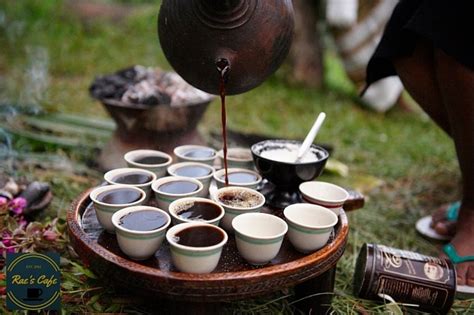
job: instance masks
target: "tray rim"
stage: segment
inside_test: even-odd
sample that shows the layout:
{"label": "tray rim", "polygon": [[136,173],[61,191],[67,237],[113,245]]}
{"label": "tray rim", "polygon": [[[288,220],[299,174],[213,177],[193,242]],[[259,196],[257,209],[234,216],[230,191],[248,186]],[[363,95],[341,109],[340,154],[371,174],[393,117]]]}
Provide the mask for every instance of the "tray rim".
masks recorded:
{"label": "tray rim", "polygon": [[[80,211],[86,202],[90,202],[89,193],[94,188],[89,188],[78,196],[71,205],[67,213],[67,224],[73,247],[84,246],[90,250],[95,257],[84,257],[79,255],[82,260],[89,261],[96,259],[100,259],[119,268],[124,269],[138,277],[152,277],[154,281],[162,282],[166,287],[175,284],[191,290],[194,286],[196,290],[205,283],[208,287],[203,287],[203,291],[210,290],[218,290],[217,287],[236,286],[245,286],[248,281],[255,282],[271,278],[282,279],[283,287],[273,288],[261,288],[261,292],[239,293],[240,297],[260,294],[277,290],[297,284],[318,276],[335,266],[345,250],[349,228],[347,216],[343,210],[339,216],[340,226],[339,231],[334,240],[322,249],[301,258],[285,263],[251,270],[232,272],[224,272],[204,274],[196,274],[177,272],[163,272],[159,269],[143,265],[138,262],[116,255],[87,237],[80,223],[81,218]],[[181,294],[170,292],[162,292],[178,298]],[[236,294],[223,293],[219,296],[232,296]],[[199,296],[194,293],[189,292],[189,296]],[[292,278],[288,283],[283,280]],[[302,271],[299,278],[298,271]],[[155,289],[149,290],[159,291]]]}

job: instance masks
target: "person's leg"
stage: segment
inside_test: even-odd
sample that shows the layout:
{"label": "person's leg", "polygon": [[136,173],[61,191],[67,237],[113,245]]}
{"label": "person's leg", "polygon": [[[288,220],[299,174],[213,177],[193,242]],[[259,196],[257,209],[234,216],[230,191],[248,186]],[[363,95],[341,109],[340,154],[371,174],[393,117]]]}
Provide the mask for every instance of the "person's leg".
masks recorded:
{"label": "person's leg", "polygon": [[[452,137],[454,141],[462,175],[463,197],[456,229],[456,234],[451,242],[454,246],[460,256],[470,255],[474,255],[474,71],[465,67],[439,49],[435,49],[434,57],[435,63],[435,72],[442,98],[447,110],[452,132]],[[458,264],[457,268],[458,278],[458,284],[466,284],[474,287],[474,262]]]}
{"label": "person's leg", "polygon": [[[412,55],[395,59],[393,62],[397,72],[405,88],[414,99],[423,109],[437,124],[441,128],[448,134],[451,135],[451,129],[447,114],[436,79],[435,70],[434,51],[430,42],[420,39]],[[448,205],[439,207],[432,215],[434,229],[440,234],[447,235],[453,235],[455,231],[455,222],[445,220]]]}
{"label": "person's leg", "polygon": [[393,62],[396,70],[405,88],[413,98],[439,127],[443,129],[448,135],[451,135],[451,129],[446,110],[443,104],[441,94],[436,81],[434,62],[433,48],[431,44],[423,40],[419,40],[417,45],[412,55],[410,56],[396,58]]}

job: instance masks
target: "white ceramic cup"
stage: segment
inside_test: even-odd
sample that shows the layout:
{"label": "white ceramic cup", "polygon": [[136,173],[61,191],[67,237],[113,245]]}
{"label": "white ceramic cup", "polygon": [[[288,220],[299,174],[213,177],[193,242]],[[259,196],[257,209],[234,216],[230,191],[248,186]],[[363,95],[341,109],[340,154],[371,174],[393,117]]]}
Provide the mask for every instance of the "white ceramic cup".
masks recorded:
{"label": "white ceramic cup", "polygon": [[[168,211],[170,204],[174,201],[181,198],[198,196],[203,189],[203,185],[200,181],[193,178],[176,176],[166,176],[168,177],[163,177],[157,180],[152,183],[152,190],[154,191],[155,199],[158,205],[158,207],[166,211]],[[165,184],[175,182],[184,182],[182,181],[193,183],[198,186],[197,190],[184,193],[170,193],[160,190],[160,187]]]}
{"label": "white ceramic cup", "polygon": [[[180,162],[182,163],[177,163],[170,166],[167,170],[169,175],[174,176],[180,176],[194,178],[198,180],[203,184],[203,190],[199,193],[198,197],[207,197],[209,194],[209,189],[214,172],[214,168],[209,165],[201,163],[195,162]],[[192,176],[184,174],[176,174],[182,169],[187,169],[191,167],[198,167],[202,169],[207,171],[208,173],[201,176]]]}
{"label": "white ceramic cup", "polygon": [[[167,153],[155,150],[135,150],[127,152],[124,156],[124,158],[129,168],[138,168],[147,170],[152,172],[156,174],[157,178],[160,178],[166,175],[166,170],[168,166],[172,164],[172,157],[169,155]],[[153,156],[165,158],[168,160],[164,163],[154,164],[146,164],[137,162],[138,159],[145,157],[153,157]]]}
{"label": "white ceramic cup", "polygon": [[[228,148],[227,153],[227,162],[229,168],[242,168],[251,170],[255,170],[255,167],[251,151],[249,148],[239,148]],[[224,157],[223,150],[216,152],[221,162],[222,167],[224,167]]]}
{"label": "white ceramic cup", "polygon": [[288,232],[288,227],[285,221],[273,215],[262,213],[247,213],[238,216],[231,222],[234,230],[237,248],[241,256],[249,263],[255,265],[261,265],[267,263],[277,256],[282,244],[284,236]]}
{"label": "white ceramic cup", "polygon": [[[143,206],[134,206],[125,208],[114,213],[111,220],[115,228],[117,240],[120,248],[126,255],[135,260],[144,260],[152,256],[159,248],[165,237],[167,227],[170,225],[171,221],[170,216],[164,211],[155,207]],[[146,231],[131,230],[120,225],[120,219],[126,215],[133,212],[141,211],[144,210],[149,210],[158,213],[166,218],[166,223],[157,229]]]}
{"label": "white ceramic cup", "polygon": [[345,202],[349,197],[348,192],[344,189],[334,184],[318,181],[311,181],[300,184],[299,189],[301,193],[303,198],[306,202],[324,207],[330,209],[338,216]]}
{"label": "white ceramic cup", "polygon": [[[228,174],[231,178],[232,174],[239,173],[243,173],[247,174],[251,177],[255,177],[257,179],[253,180],[244,182],[245,181],[233,181],[229,178],[229,185],[231,186],[248,187],[246,188],[256,189],[262,180],[261,175],[254,171],[246,169],[240,168],[228,168]],[[225,173],[225,169],[220,169],[214,173],[214,179],[218,188],[225,187],[225,178],[224,180]]]}
{"label": "white ceramic cup", "polygon": [[[166,235],[167,240],[170,245],[171,254],[173,265],[179,270],[183,272],[194,273],[210,273],[217,267],[223,248],[227,241],[228,237],[224,230],[216,226],[204,223],[192,222],[194,223],[184,223],[176,225],[169,229]],[[207,226],[218,230],[223,236],[221,241],[215,245],[203,247],[194,247],[178,244],[176,234],[183,230],[195,226]]]}
{"label": "white ceramic cup", "polygon": [[[104,186],[98,187],[91,191],[90,197],[93,202],[96,213],[97,218],[102,227],[109,233],[115,233],[115,229],[111,219],[113,214],[118,211],[124,208],[132,206],[140,205],[144,202],[146,198],[146,194],[142,189],[131,186],[125,185],[108,185]],[[100,201],[96,198],[102,193],[116,191],[122,189],[130,189],[139,193],[140,197],[139,199],[133,202],[122,204],[111,204]]]}
{"label": "white ceramic cup", "polygon": [[284,209],[284,215],[289,227],[288,233],[288,237],[293,246],[299,251],[303,253],[308,253],[319,249],[325,246],[335,225],[338,223],[338,217],[334,212],[329,209],[316,205],[304,203],[290,205]]}
{"label": "white ceramic cup", "polygon": [[[182,145],[184,146],[179,146],[175,148],[173,152],[177,158],[177,162],[195,162],[204,163],[212,166],[216,157],[216,151],[212,148],[204,146],[198,145]],[[193,151],[197,151],[198,150],[204,150],[210,154],[209,156],[201,157],[193,157],[187,156],[185,155]]]}
{"label": "white ceramic cup", "polygon": [[[124,185],[131,187],[136,187],[141,189],[146,192],[147,197],[147,201],[151,194],[151,188],[152,182],[156,180],[157,178],[156,174],[150,171],[142,169],[136,168],[117,168],[119,169],[114,169],[104,174],[104,179],[108,184],[113,185],[119,184]],[[117,182],[116,179],[119,176],[124,176],[129,174],[139,174],[144,175],[150,177],[150,180],[144,183],[138,184],[125,184]]]}
{"label": "white ceramic cup", "polygon": [[[214,201],[215,201],[223,207],[225,211],[225,214],[220,223],[220,224],[226,231],[233,232],[232,222],[234,218],[242,214],[247,213],[256,212],[260,212],[262,208],[265,203],[265,199],[264,195],[257,191],[249,188],[241,187],[225,187],[217,190],[215,194],[212,197]],[[256,198],[257,202],[251,206],[239,206],[230,204],[222,200],[222,196],[228,194],[239,194],[243,196],[248,196],[250,195]]]}
{"label": "white ceramic cup", "polygon": [[[225,213],[224,209],[221,205],[214,201],[205,198],[195,197],[187,197],[189,198],[184,198],[173,201],[169,206],[169,212],[172,218],[173,224],[177,224],[191,222],[201,222],[211,224],[218,226]],[[214,208],[219,211],[218,215],[212,218],[204,219],[197,219],[185,218],[179,215],[180,212],[185,210],[191,207],[195,202],[199,202],[208,204],[217,208]]]}

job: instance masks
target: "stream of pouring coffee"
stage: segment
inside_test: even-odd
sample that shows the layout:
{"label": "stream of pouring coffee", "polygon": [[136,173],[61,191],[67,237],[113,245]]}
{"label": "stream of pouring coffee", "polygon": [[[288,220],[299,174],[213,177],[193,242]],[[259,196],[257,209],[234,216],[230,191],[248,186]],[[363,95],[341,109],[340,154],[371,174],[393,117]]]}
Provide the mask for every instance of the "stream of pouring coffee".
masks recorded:
{"label": "stream of pouring coffee", "polygon": [[230,64],[227,59],[221,58],[216,61],[217,69],[220,75],[220,87],[221,109],[222,130],[223,142],[223,154],[224,158],[225,178],[225,186],[229,185],[228,175],[227,154],[227,144],[226,121],[226,106],[225,99],[226,93],[225,86],[228,76],[230,69]]}

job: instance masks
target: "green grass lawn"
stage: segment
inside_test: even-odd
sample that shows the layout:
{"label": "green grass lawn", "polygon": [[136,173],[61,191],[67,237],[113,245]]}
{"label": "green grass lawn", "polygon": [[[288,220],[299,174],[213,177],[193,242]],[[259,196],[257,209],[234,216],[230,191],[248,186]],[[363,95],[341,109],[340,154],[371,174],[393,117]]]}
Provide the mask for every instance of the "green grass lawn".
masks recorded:
{"label": "green grass lawn", "polygon": [[[351,292],[351,281],[358,251],[363,242],[373,242],[434,255],[438,252],[437,246],[416,235],[414,227],[415,220],[442,203],[452,201],[458,196],[459,174],[452,142],[421,111],[408,112],[395,108],[386,114],[377,114],[360,107],[353,102],[352,90],[334,56],[328,52],[326,60],[327,88],[321,91],[286,85],[284,70],[280,71],[259,87],[245,94],[228,98],[228,125],[233,129],[285,138],[303,138],[320,111],[327,112],[327,119],[317,140],[335,146],[333,157],[349,166],[350,172],[347,178],[324,174],[324,179],[363,189],[367,196],[366,208],[349,214],[351,230],[346,252],[338,265],[335,296],[333,306],[337,313],[349,314],[361,311],[386,313],[388,309],[378,304],[356,299]],[[44,94],[28,101],[49,112],[76,113],[93,117],[108,117],[103,108],[88,96],[88,86],[96,75],[109,73],[134,64],[170,69],[159,47],[156,29],[156,20],[159,4],[152,1],[134,1],[130,16],[117,22],[105,18],[84,22],[60,0],[0,1],[0,106],[8,104],[24,105],[25,90],[29,85],[25,75],[32,66],[32,51],[46,51],[49,82]],[[58,172],[31,167],[13,170],[10,163],[2,163],[0,170],[10,173],[50,181],[53,185],[55,199],[44,218],[58,214],[62,218],[69,204],[79,192],[100,180],[100,174],[92,172]],[[98,294],[87,294],[89,288],[102,285],[100,281],[91,278],[77,286],[83,300],[64,301],[66,311],[105,310],[115,303],[131,310],[134,306],[122,301],[110,299],[111,293],[104,289]],[[287,301],[253,301],[231,305],[229,309],[237,313],[290,312]],[[205,132],[219,131],[220,125],[220,104],[214,101],[209,108],[200,127]],[[457,301],[454,308],[458,313],[474,312],[474,301]],[[84,157],[78,152],[48,150],[82,164]],[[15,143],[14,150],[28,152],[28,146],[20,141]],[[372,186],[375,177],[382,185]],[[95,153],[91,152],[88,158],[93,158]]]}

